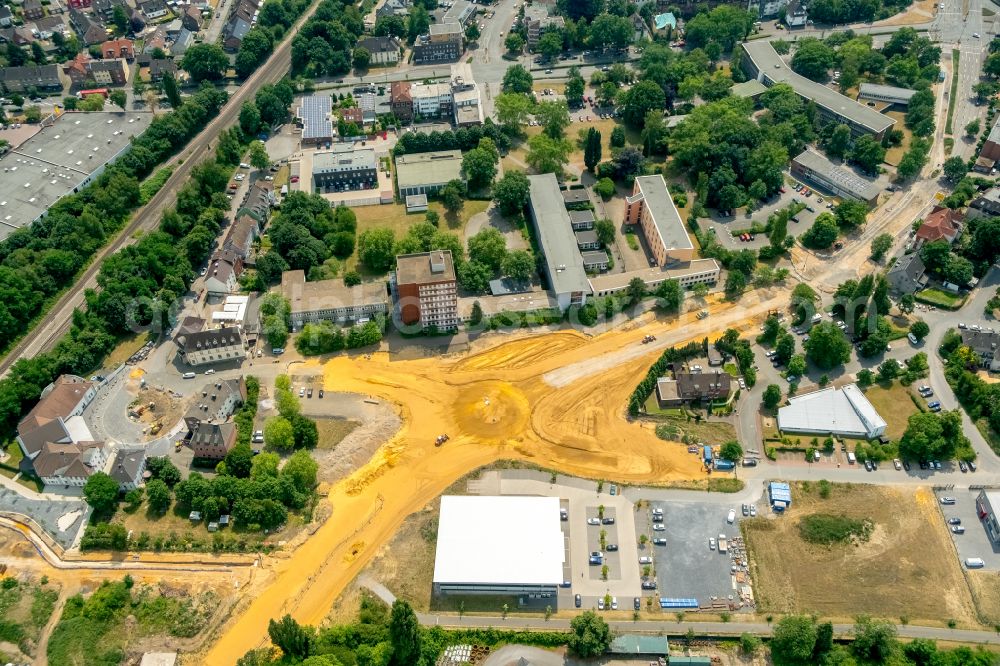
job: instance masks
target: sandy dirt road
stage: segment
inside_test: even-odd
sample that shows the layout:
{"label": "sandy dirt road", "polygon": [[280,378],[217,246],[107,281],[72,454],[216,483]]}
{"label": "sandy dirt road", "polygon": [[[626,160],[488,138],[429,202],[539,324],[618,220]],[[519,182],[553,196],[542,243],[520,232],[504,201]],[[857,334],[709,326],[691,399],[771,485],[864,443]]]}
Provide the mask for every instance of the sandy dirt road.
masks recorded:
{"label": "sandy dirt road", "polygon": [[[610,332],[591,338],[570,330],[508,341],[467,356],[395,361],[386,354],[335,358],[322,366],[325,389],[374,396],[396,405],[404,426],[362,469],[333,487],[329,497],[333,516],[286,560],[273,562],[274,579],[231,624],[203,661],[211,665],[232,664],[248,650],[263,644],[269,619],[288,613],[303,623],[320,623],[341,590],[351,582],[406,518],[471,470],[505,457],[530,461],[574,475],[648,484],[703,477],[700,463],[680,446],[666,445],[649,430],[627,420],[623,409],[636,382],[664,347],[721,333],[727,325],[762,319],[767,310],[788,301],[778,289],[766,299],[752,298],[738,308],[724,302],[711,305],[712,316],[700,322],[691,314],[656,320],[630,330]],[[658,336],[656,345],[641,345],[642,336],[652,332]],[[435,438],[446,432],[451,439],[441,447],[434,446]]]}

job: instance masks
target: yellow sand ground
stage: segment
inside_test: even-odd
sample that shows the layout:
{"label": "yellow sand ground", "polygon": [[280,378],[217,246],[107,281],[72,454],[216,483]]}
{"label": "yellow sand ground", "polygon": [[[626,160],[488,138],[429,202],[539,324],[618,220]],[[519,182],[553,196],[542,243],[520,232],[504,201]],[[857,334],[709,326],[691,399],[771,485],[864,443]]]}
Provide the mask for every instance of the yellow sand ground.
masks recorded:
{"label": "yellow sand ground", "polygon": [[[387,354],[334,358],[323,366],[325,389],[376,396],[398,405],[404,426],[363,468],[331,489],[332,516],[287,559],[267,562],[275,568],[269,583],[227,627],[202,663],[212,665],[233,664],[242,654],[267,640],[267,621],[288,613],[304,624],[320,623],[341,591],[394,535],[406,517],[426,505],[466,472],[505,457],[528,460],[569,474],[647,484],[703,478],[701,464],[682,447],[663,443],[653,432],[625,419],[626,398],[664,347],[719,334],[728,326],[746,325],[787,301],[783,292],[747,294],[738,308],[723,302],[710,306],[711,316],[698,322],[692,313],[591,337],[570,331],[520,338],[460,357],[395,361]],[[658,345],[642,346],[641,338],[650,332],[658,335]],[[435,437],[446,432],[451,440],[436,448]]]}

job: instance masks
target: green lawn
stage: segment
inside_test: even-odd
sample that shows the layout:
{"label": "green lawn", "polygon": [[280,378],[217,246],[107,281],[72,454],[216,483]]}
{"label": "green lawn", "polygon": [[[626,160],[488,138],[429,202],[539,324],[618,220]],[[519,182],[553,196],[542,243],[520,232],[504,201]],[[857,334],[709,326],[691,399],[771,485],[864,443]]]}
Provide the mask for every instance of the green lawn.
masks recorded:
{"label": "green lawn", "polygon": [[880,384],[872,386],[865,392],[866,396],[888,425],[885,433],[886,437],[892,440],[898,440],[906,429],[908,418],[919,411],[910,396],[909,389],[894,381],[891,385]]}
{"label": "green lawn", "polygon": [[965,301],[965,297],[935,288],[927,288],[915,294],[915,300],[944,308],[954,310],[960,308]]}

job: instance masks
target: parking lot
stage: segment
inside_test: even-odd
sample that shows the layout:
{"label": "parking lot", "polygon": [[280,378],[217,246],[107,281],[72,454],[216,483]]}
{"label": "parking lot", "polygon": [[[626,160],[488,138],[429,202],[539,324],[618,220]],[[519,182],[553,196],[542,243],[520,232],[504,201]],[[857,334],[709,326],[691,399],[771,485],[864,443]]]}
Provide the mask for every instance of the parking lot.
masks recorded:
{"label": "parking lot", "polygon": [[[962,534],[951,533],[960,561],[964,563],[966,558],[977,557],[983,559],[987,570],[1000,570],[1000,548],[992,543],[976,511],[976,500],[979,490],[959,490],[937,490],[935,494],[938,498],[943,522],[952,517],[959,518],[965,530]],[[953,497],[957,500],[954,505],[940,505],[940,498],[945,496]],[[946,525],[950,532],[952,526]]]}
{"label": "parking lot", "polygon": [[[719,552],[717,540],[722,533],[729,539],[740,536],[739,521],[742,517],[740,504],[731,506],[692,502],[652,502],[649,510],[643,510],[640,515],[648,524],[638,526],[640,533],[648,534],[652,538],[665,538],[667,544],[647,547],[653,552],[655,576],[658,588],[657,597],[696,599],[701,605],[708,605],[713,598],[725,598],[737,596],[731,570],[730,556]],[[652,509],[662,509],[664,531],[652,531]],[[730,508],[737,514],[733,523],[727,523],[727,515]],[[716,547],[710,550],[709,539],[716,539]]]}
{"label": "parking lot", "polygon": [[788,225],[788,235],[797,237],[809,230],[820,213],[830,210],[828,205],[837,201],[817,192],[810,186],[811,193],[808,197],[792,189],[797,180],[786,178],[785,193],[781,193],[764,203],[762,207],[750,213],[738,212],[734,215],[721,216],[718,211],[713,211],[710,218],[699,221],[712,232],[723,246],[732,249],[758,249],[769,244],[769,240],[764,233],[755,234],[752,241],[743,241],[737,236],[733,236],[733,232],[749,230],[754,221],[762,226],[766,224],[768,217],[775,212],[791,205],[795,199],[813,208],[814,212],[804,209],[795,216],[800,222],[790,221]]}

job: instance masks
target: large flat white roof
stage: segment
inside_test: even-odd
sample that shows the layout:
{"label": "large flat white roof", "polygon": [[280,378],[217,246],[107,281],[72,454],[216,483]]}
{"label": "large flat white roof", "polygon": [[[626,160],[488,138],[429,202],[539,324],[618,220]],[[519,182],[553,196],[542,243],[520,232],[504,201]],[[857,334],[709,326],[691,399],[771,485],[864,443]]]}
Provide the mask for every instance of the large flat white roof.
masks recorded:
{"label": "large flat white roof", "polygon": [[832,433],[871,438],[883,433],[887,424],[856,385],[850,384],[840,388],[827,388],[789,399],[789,404],[778,411],[778,430],[824,433]]}
{"label": "large flat white roof", "polygon": [[552,585],[560,584],[563,578],[564,540],[560,525],[560,506],[558,497],[498,496],[443,496],[441,502],[433,583]]}

